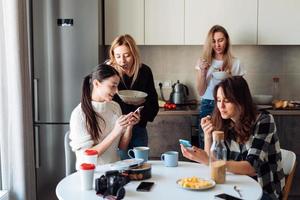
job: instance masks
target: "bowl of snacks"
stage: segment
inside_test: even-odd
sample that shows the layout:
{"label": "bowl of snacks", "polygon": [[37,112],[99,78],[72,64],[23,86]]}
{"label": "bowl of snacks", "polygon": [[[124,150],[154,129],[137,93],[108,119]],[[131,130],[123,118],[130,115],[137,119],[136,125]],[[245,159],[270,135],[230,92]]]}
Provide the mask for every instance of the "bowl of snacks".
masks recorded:
{"label": "bowl of snacks", "polygon": [[118,92],[118,96],[122,99],[123,102],[128,103],[136,103],[140,102],[145,99],[148,95],[147,93],[141,91],[133,90],[121,90]]}

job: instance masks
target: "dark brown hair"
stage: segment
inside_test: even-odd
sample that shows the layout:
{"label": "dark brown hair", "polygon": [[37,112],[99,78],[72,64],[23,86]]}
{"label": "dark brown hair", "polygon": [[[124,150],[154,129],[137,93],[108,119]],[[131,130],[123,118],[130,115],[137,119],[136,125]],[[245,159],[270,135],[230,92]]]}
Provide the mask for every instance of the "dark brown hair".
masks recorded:
{"label": "dark brown hair", "polygon": [[92,101],[91,96],[93,88],[93,84],[92,84],[94,80],[98,80],[100,82],[104,81],[106,79],[116,75],[119,76],[118,72],[112,67],[112,66],[104,64],[100,64],[102,65],[97,66],[96,70],[84,78],[82,88],[81,103],[81,107],[85,115],[86,122],[86,126],[89,134],[91,135],[92,139],[95,143],[99,140],[102,133],[101,129],[99,125],[99,120],[103,122],[104,122],[103,118],[97,113],[94,110],[91,101]]}
{"label": "dark brown hair", "polygon": [[[234,128],[236,133],[235,137],[239,143],[245,143],[249,138],[251,134],[251,128],[256,119],[256,108],[253,103],[250,91],[247,83],[245,79],[241,76],[233,76],[225,79],[215,86],[214,91],[215,106],[213,114],[213,123],[215,126],[216,130],[223,130],[225,133],[225,137],[227,137],[229,128]],[[229,102],[233,103],[236,107],[239,114],[239,120],[234,123],[231,119],[223,119],[217,106],[217,91],[220,87],[223,89],[225,97],[227,98]]]}

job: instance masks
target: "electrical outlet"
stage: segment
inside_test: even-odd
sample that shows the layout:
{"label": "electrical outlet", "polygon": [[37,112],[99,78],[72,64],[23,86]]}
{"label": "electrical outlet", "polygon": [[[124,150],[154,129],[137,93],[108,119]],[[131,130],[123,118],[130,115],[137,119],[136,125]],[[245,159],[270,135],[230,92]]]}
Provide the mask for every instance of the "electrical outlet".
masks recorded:
{"label": "electrical outlet", "polygon": [[172,86],[172,81],[170,80],[165,80],[163,83],[163,87],[166,88],[171,88]]}

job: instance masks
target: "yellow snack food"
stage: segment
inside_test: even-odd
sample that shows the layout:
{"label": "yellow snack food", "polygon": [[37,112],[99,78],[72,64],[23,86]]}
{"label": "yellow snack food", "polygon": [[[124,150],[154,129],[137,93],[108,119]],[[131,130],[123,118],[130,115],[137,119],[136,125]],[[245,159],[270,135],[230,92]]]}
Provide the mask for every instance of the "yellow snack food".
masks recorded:
{"label": "yellow snack food", "polygon": [[183,178],[178,181],[178,184],[183,187],[185,188],[194,189],[198,189],[207,188],[213,185],[212,184],[210,181],[206,180],[193,176],[194,177]]}

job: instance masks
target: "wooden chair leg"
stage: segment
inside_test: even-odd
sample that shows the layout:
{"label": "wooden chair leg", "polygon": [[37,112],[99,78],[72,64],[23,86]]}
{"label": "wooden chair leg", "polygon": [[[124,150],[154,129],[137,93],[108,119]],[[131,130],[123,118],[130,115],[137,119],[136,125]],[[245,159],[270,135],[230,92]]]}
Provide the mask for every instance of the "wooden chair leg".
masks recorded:
{"label": "wooden chair leg", "polygon": [[291,189],[292,183],[296,168],[296,162],[294,166],[293,167],[293,168],[288,176],[286,176],[285,186],[284,187],[283,192],[283,196],[282,200],[287,200],[288,198],[289,193]]}

